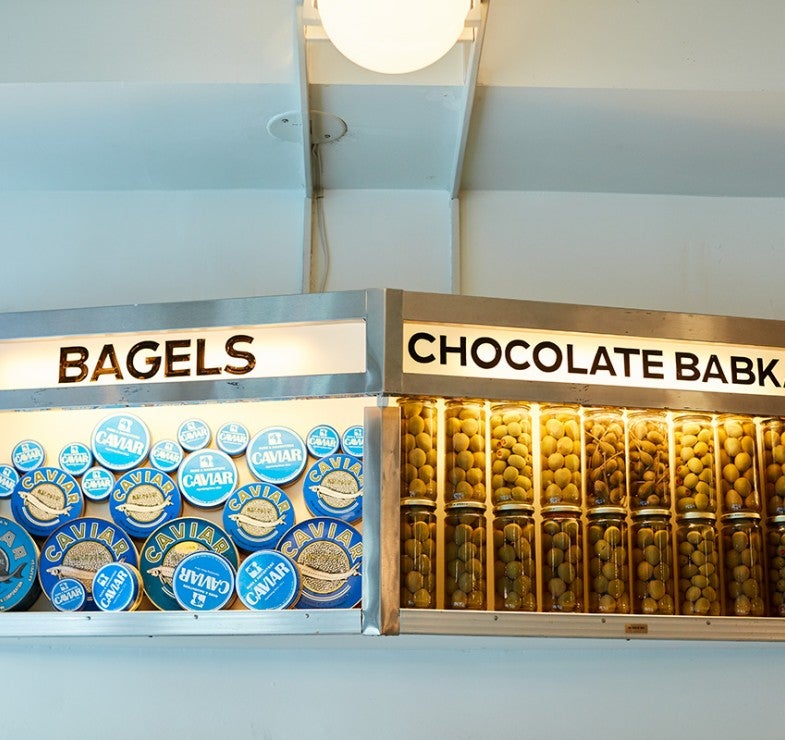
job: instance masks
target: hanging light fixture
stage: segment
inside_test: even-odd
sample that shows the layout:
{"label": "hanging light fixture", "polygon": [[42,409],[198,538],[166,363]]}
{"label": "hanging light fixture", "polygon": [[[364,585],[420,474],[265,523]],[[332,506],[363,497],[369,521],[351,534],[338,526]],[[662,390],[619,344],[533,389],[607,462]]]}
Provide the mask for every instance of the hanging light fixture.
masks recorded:
{"label": "hanging light fixture", "polygon": [[318,0],[318,9],[324,31],[337,49],[352,62],[372,71],[390,74],[408,73],[429,66],[447,53],[460,38],[472,0]]}

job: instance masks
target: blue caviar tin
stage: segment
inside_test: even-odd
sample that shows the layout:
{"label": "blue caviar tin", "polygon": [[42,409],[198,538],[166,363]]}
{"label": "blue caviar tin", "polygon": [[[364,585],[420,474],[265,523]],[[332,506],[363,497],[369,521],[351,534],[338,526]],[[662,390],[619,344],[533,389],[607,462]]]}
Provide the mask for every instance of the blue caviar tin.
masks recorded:
{"label": "blue caviar tin", "polygon": [[109,499],[109,511],[113,520],[134,538],[145,538],[163,523],[174,519],[179,516],[182,510],[182,499],[176,482],[167,474],[150,466],[129,471],[116,480]]}
{"label": "blue caviar tin", "polygon": [[199,419],[190,419],[183,422],[179,427],[177,431],[177,439],[182,448],[187,451],[191,452],[205,448],[209,445],[211,438],[211,432],[209,426],[203,421]]}
{"label": "blue caviar tin", "polygon": [[173,589],[175,598],[181,609],[195,611],[211,611],[223,609],[231,605],[235,597],[235,569],[225,557],[211,551],[198,551],[182,559],[175,568],[173,576]]}
{"label": "blue caviar tin", "polygon": [[59,467],[72,475],[76,477],[83,475],[89,469],[93,462],[92,452],[87,445],[80,443],[70,443],[63,447],[59,454],[58,461]]}
{"label": "blue caviar tin", "polygon": [[326,517],[317,517],[296,525],[284,535],[277,549],[296,563],[302,578],[302,594],[296,605],[297,609],[326,608],[351,608],[360,602],[362,590],[362,580],[360,571],[362,556],[362,537],[356,529],[342,520]]}
{"label": "blue caviar tin", "polygon": [[359,458],[363,457],[364,445],[364,427],[361,425],[356,425],[348,428],[344,431],[341,437],[341,447],[344,453]]}
{"label": "blue caviar tin", "polygon": [[94,466],[88,470],[82,475],[81,482],[82,492],[87,499],[94,501],[102,501],[108,499],[115,484],[115,478],[113,473],[99,466]]}
{"label": "blue caviar tin", "polygon": [[95,604],[100,611],[133,611],[137,609],[142,600],[143,592],[140,572],[135,568],[123,562],[112,562],[104,565],[96,572],[92,584],[92,593]]}
{"label": "blue caviar tin", "polygon": [[268,427],[255,435],[249,444],[246,453],[246,461],[251,472],[259,481],[281,486],[293,481],[303,472],[306,462],[307,454],[304,442],[297,433],[287,427]]}
{"label": "blue caviar tin", "polygon": [[72,578],[64,578],[54,583],[49,598],[54,608],[58,611],[66,612],[83,610],[86,605],[87,601],[87,591],[82,582]]}
{"label": "blue caviar tin", "polygon": [[220,450],[233,457],[239,456],[245,453],[250,440],[250,435],[246,427],[238,423],[230,422],[222,425],[216,433],[216,445]]}
{"label": "blue caviar tin", "polygon": [[149,453],[149,461],[150,465],[164,472],[169,473],[176,471],[183,459],[183,449],[175,440],[164,439],[153,444]]}
{"label": "blue caviar tin", "polygon": [[162,525],[149,536],[140,550],[141,559],[140,565],[145,591],[152,604],[157,608],[163,610],[179,610],[180,607],[174,595],[173,582],[175,568],[182,559],[195,552],[207,550],[225,556],[235,570],[239,560],[238,551],[226,532],[220,527],[212,522],[196,517],[182,517]]}
{"label": "blue caviar tin", "polygon": [[363,464],[359,459],[349,455],[337,454],[316,461],[307,471],[303,488],[303,496],[308,510],[315,516],[328,516],[338,518],[351,523],[359,520],[362,515]]}
{"label": "blue caviar tin", "polygon": [[324,457],[338,452],[340,445],[340,438],[338,433],[332,426],[326,425],[320,425],[311,429],[306,436],[306,444],[309,454],[316,458]]}
{"label": "blue caviar tin", "polygon": [[14,491],[19,480],[19,475],[15,468],[9,465],[0,465],[0,499],[5,499],[10,498]]}
{"label": "blue caviar tin", "polygon": [[134,567],[138,566],[138,555],[133,543],[127,533],[114,523],[98,517],[86,517],[65,524],[50,534],[41,548],[39,576],[43,590],[51,601],[56,584],[62,579],[75,579],[83,585],[87,593],[85,609],[93,611],[97,609],[92,592],[93,578],[102,566],[114,562],[125,562]]}
{"label": "blue caviar tin", "polygon": [[226,501],[223,511],[223,523],[224,527],[238,547],[247,551],[252,551],[275,547],[285,532],[293,526],[295,521],[295,512],[291,501],[283,490],[270,484],[258,483],[251,483],[236,489]]}
{"label": "blue caviar tin", "polygon": [[0,516],[0,611],[25,610],[33,604],[40,594],[40,588],[38,578],[38,548],[28,532],[12,520]]}
{"label": "blue caviar tin", "polygon": [[84,501],[82,491],[76,479],[65,471],[52,467],[43,467],[21,475],[11,499],[11,509],[15,520],[34,536],[46,537],[63,524],[78,518],[83,513]]}
{"label": "blue caviar tin", "polygon": [[150,434],[146,425],[135,415],[128,413],[119,413],[106,418],[97,425],[93,432],[91,442],[92,450],[96,461],[101,465],[113,471],[124,471],[141,465],[147,456],[150,448]]}
{"label": "blue caviar tin", "polygon": [[12,463],[19,473],[26,473],[41,467],[44,465],[45,457],[45,452],[43,446],[35,440],[23,440],[14,447],[11,454]]}
{"label": "blue caviar tin", "polygon": [[178,481],[183,497],[194,506],[201,508],[214,508],[224,503],[237,486],[238,478],[237,468],[231,457],[220,450],[207,449],[194,452],[186,456],[178,471]]}
{"label": "blue caviar tin", "polygon": [[260,550],[249,555],[241,564],[237,574],[237,593],[242,603],[250,610],[278,610],[290,608],[296,604],[301,595],[302,581],[298,568],[290,558],[275,550]]}

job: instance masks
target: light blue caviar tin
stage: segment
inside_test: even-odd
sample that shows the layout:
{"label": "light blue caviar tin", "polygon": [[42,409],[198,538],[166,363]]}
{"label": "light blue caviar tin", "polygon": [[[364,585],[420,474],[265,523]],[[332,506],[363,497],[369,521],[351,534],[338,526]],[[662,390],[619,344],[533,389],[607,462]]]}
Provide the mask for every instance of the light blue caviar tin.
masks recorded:
{"label": "light blue caviar tin", "polygon": [[108,417],[99,423],[92,434],[91,444],[95,460],[101,465],[113,471],[124,471],[141,465],[147,457],[150,447],[150,434],[146,425],[137,417],[128,413],[120,413]]}
{"label": "light blue caviar tin", "polygon": [[256,434],[250,442],[246,452],[246,461],[251,472],[259,481],[281,486],[293,481],[303,472],[307,459],[306,445],[297,433],[287,427],[269,427]]}
{"label": "light blue caviar tin", "polygon": [[12,520],[0,516],[0,611],[25,610],[33,604],[40,594],[40,588],[38,578],[38,548],[28,532]]}
{"label": "light blue caviar tin", "polygon": [[99,610],[112,612],[136,610],[142,600],[143,592],[140,573],[137,569],[123,562],[113,562],[104,565],[96,572],[92,584],[92,593],[95,604]]}
{"label": "light blue caviar tin", "polygon": [[363,475],[363,463],[357,458],[349,455],[337,454],[316,461],[307,471],[303,488],[303,496],[308,510],[315,516],[329,516],[341,519],[350,523],[358,521],[362,515]]}
{"label": "light blue caviar tin", "polygon": [[92,452],[88,446],[82,443],[69,443],[60,451],[58,459],[59,467],[74,476],[77,477],[82,475],[89,469],[93,462]]}
{"label": "light blue caviar tin", "polygon": [[183,422],[179,427],[177,431],[177,439],[182,448],[187,451],[191,452],[205,448],[209,445],[211,438],[211,432],[209,426],[203,421],[199,419],[190,419]]}
{"label": "light blue caviar tin", "polygon": [[297,565],[289,558],[276,550],[260,550],[249,555],[241,564],[237,574],[237,593],[242,603],[250,610],[280,610],[290,608],[296,604],[301,594],[302,582]]}
{"label": "light blue caviar tin", "polygon": [[99,466],[94,466],[88,470],[82,475],[81,482],[82,492],[87,499],[94,501],[102,501],[108,499],[115,484],[115,478],[113,473]]}
{"label": "light blue caviar tin", "polygon": [[19,475],[15,468],[7,464],[5,465],[0,465],[0,499],[5,499],[10,498],[14,491],[19,480]]}
{"label": "light blue caviar tin", "polygon": [[129,471],[117,479],[109,499],[109,511],[113,520],[134,538],[145,538],[162,524],[179,516],[182,510],[182,498],[176,482],[167,474],[150,466]]}
{"label": "light blue caviar tin", "polygon": [[14,518],[31,534],[38,537],[47,537],[60,526],[81,516],[84,505],[83,495],[79,484],[71,474],[54,467],[43,467],[21,475],[11,499],[11,508]]}
{"label": "light blue caviar tin", "polygon": [[319,458],[334,454],[340,449],[340,438],[338,432],[332,427],[328,425],[320,425],[311,429],[306,436],[306,444],[309,454],[315,458]]}
{"label": "light blue caviar tin", "polygon": [[224,527],[238,547],[247,551],[275,548],[284,533],[295,524],[295,513],[291,500],[283,490],[270,484],[258,483],[251,483],[236,489],[226,501],[223,511],[223,523]]}
{"label": "light blue caviar tin", "polygon": [[184,459],[178,471],[178,481],[183,497],[194,506],[201,508],[214,508],[224,503],[237,486],[238,478],[237,468],[232,458],[220,450],[206,449],[191,453]]}
{"label": "light blue caviar tin", "polygon": [[360,458],[363,456],[364,446],[364,428],[361,424],[347,428],[341,436],[341,447],[344,453]]}
{"label": "light blue caviar tin", "polygon": [[11,455],[13,465],[19,473],[26,473],[41,467],[44,465],[45,457],[45,452],[43,446],[35,440],[23,440],[16,445],[13,449]]}
{"label": "light blue caviar tin", "polygon": [[235,569],[225,557],[210,551],[198,551],[182,559],[175,568],[173,576],[173,589],[175,598],[181,609],[195,611],[213,611],[223,609],[231,605],[235,597]]}
{"label": "light blue caviar tin", "polygon": [[83,610],[86,605],[87,601],[87,591],[82,582],[72,578],[64,578],[54,583],[49,597],[53,606],[58,611],[67,612]]}
{"label": "light blue caviar tin", "polygon": [[218,430],[216,434],[216,445],[220,450],[233,457],[239,456],[245,453],[250,440],[250,435],[246,427],[241,424],[230,422],[222,425]]}
{"label": "light blue caviar tin", "polygon": [[176,471],[182,461],[184,456],[182,447],[175,440],[164,439],[153,444],[149,453],[149,463],[154,467],[164,472],[169,473]]}
{"label": "light blue caviar tin", "polygon": [[296,563],[302,578],[302,594],[296,605],[297,609],[328,608],[351,608],[360,602],[362,591],[361,565],[362,557],[362,537],[354,527],[338,519],[323,517],[317,517],[297,524],[284,535],[277,549]]}

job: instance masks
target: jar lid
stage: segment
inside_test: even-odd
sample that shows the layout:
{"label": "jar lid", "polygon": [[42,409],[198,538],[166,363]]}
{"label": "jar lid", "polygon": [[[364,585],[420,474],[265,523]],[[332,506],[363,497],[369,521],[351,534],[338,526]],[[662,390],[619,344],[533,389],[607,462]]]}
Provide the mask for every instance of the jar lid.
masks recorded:
{"label": "jar lid", "polygon": [[494,412],[506,409],[513,410],[521,410],[527,412],[531,410],[531,403],[522,401],[506,401],[502,402],[493,402],[490,410]]}
{"label": "jar lid", "polygon": [[541,513],[545,515],[561,513],[567,513],[576,515],[580,515],[582,511],[581,507],[572,505],[552,505],[541,508]]}
{"label": "jar lid", "polygon": [[525,504],[514,502],[506,502],[496,506],[493,510],[495,514],[500,514],[515,513],[528,514],[530,515],[534,513],[534,506],[530,504]]}
{"label": "jar lid", "polygon": [[785,514],[778,514],[780,515],[773,516],[769,518],[768,523],[769,525],[776,524],[781,524],[785,523]]}
{"label": "jar lid", "polygon": [[734,521],[751,520],[755,521],[761,519],[760,513],[750,512],[733,512],[722,515],[721,522]]}
{"label": "jar lid", "polygon": [[666,517],[670,515],[670,510],[663,508],[644,508],[632,512],[631,516],[635,519],[647,517]]}
{"label": "jar lid", "polygon": [[587,513],[589,517],[610,515],[615,516],[626,516],[626,510],[624,507],[612,506],[603,506],[601,507],[597,507],[590,509]]}
{"label": "jar lid", "polygon": [[712,415],[706,412],[683,410],[683,411],[675,412],[673,417],[674,421],[678,420],[699,419],[711,422]]}
{"label": "jar lid", "polygon": [[677,516],[677,520],[680,521],[708,520],[715,521],[717,517],[715,513],[710,512],[690,511]]}
{"label": "jar lid", "polygon": [[405,498],[400,501],[400,507],[412,507],[419,506],[433,509],[435,510],[437,505],[435,501],[425,498]]}
{"label": "jar lid", "polygon": [[445,505],[445,511],[470,510],[485,511],[486,507],[484,503],[466,500],[457,501],[451,502]]}

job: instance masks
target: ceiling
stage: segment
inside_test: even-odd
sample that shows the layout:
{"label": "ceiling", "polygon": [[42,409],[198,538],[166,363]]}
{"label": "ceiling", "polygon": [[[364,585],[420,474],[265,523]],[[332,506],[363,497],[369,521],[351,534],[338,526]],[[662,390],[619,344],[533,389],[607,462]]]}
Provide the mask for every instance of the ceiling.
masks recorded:
{"label": "ceiling", "polygon": [[[430,69],[396,78],[364,72],[342,58],[327,40],[305,43],[308,85],[303,87],[298,52],[298,0],[70,0],[0,0],[0,190],[86,190],[303,189],[306,181],[304,146],[270,135],[267,123],[279,114],[300,111],[304,92],[310,109],[330,113],[346,122],[347,134],[320,147],[321,185],[327,189],[451,189],[456,176],[462,190],[567,191],[766,197],[785,197],[785,8],[781,0],[657,0],[490,0],[476,91],[467,81],[472,42],[462,43]],[[468,109],[465,157],[460,134]]]}

